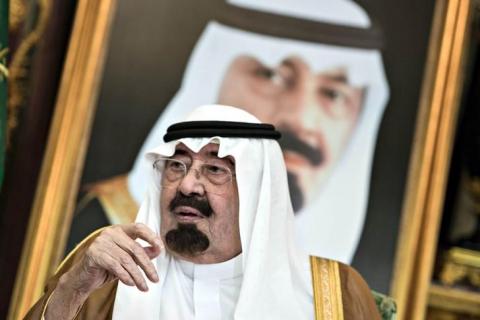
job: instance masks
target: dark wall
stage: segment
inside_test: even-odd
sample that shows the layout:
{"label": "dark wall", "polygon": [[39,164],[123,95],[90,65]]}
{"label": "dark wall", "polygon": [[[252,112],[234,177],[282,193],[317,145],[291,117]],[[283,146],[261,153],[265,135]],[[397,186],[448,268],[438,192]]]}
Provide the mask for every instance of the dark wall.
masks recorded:
{"label": "dark wall", "polygon": [[371,286],[383,292],[388,292],[392,271],[398,233],[399,221],[402,208],[410,154],[427,52],[435,1],[416,1],[412,0],[402,1],[364,0],[358,1],[383,28],[386,44],[383,56],[390,88],[390,102],[386,110],[380,127],[374,159],[372,174],[367,218],[358,251],[379,252],[373,263],[367,260],[354,259],[353,264],[366,278]]}

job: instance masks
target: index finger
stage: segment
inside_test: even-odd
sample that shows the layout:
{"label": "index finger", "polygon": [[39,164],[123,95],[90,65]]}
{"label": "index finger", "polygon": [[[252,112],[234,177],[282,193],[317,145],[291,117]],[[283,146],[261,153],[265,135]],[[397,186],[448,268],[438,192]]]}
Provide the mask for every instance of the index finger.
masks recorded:
{"label": "index finger", "polygon": [[149,227],[142,223],[133,223],[135,224],[130,224],[122,226],[123,231],[131,238],[135,240],[135,239],[139,238],[147,242],[153,247],[159,249],[163,249],[163,244],[159,236],[153,231]]}

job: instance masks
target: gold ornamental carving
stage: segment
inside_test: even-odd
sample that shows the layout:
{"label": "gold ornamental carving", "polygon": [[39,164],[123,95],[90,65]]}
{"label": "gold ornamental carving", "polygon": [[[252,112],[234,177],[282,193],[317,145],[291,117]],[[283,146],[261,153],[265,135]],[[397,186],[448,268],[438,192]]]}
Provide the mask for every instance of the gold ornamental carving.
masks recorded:
{"label": "gold ornamental carving", "polygon": [[440,274],[440,281],[446,285],[453,285],[463,281],[468,281],[473,286],[480,289],[480,252],[457,247],[455,247],[447,251],[444,265]]}

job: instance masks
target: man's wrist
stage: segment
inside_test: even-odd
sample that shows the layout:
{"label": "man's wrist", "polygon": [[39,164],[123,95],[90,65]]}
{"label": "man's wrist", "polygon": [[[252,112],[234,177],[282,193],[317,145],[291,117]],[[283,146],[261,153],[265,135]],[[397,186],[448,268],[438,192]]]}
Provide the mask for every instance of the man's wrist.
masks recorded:
{"label": "man's wrist", "polygon": [[83,285],[78,283],[78,280],[73,277],[71,272],[67,272],[60,277],[59,281],[55,290],[57,290],[63,294],[74,302],[78,302],[83,303],[87,299],[90,294],[90,290]]}
{"label": "man's wrist", "polygon": [[72,280],[67,272],[60,277],[60,278],[55,289],[54,290],[50,299],[45,307],[44,320],[57,319],[74,319],[83,305],[89,294],[86,291],[80,290],[74,286]]}

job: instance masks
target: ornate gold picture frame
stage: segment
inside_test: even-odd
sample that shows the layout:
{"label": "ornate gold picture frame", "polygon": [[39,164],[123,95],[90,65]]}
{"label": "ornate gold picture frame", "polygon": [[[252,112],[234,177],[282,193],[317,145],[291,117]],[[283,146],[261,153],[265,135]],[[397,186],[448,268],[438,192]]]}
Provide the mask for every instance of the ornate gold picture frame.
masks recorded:
{"label": "ornate gold picture frame", "polygon": [[465,75],[466,58],[470,32],[470,25],[474,10],[479,10],[479,1],[446,0],[437,2],[431,34],[427,61],[419,107],[415,136],[411,155],[409,172],[395,263],[395,269],[392,286],[392,295],[396,299],[401,319],[425,319],[436,252],[439,230],[443,208],[451,155],[457,124],[457,120]]}
{"label": "ornate gold picture frame", "polygon": [[41,295],[45,282],[55,269],[62,257],[63,252],[58,249],[64,247],[74,205],[76,190],[78,186],[83,164],[99,85],[110,27],[115,7],[115,0],[82,0],[78,2],[75,20],[56,105],[48,140],[48,144],[43,163],[25,242],[9,313],[9,319],[22,319],[35,300]]}

